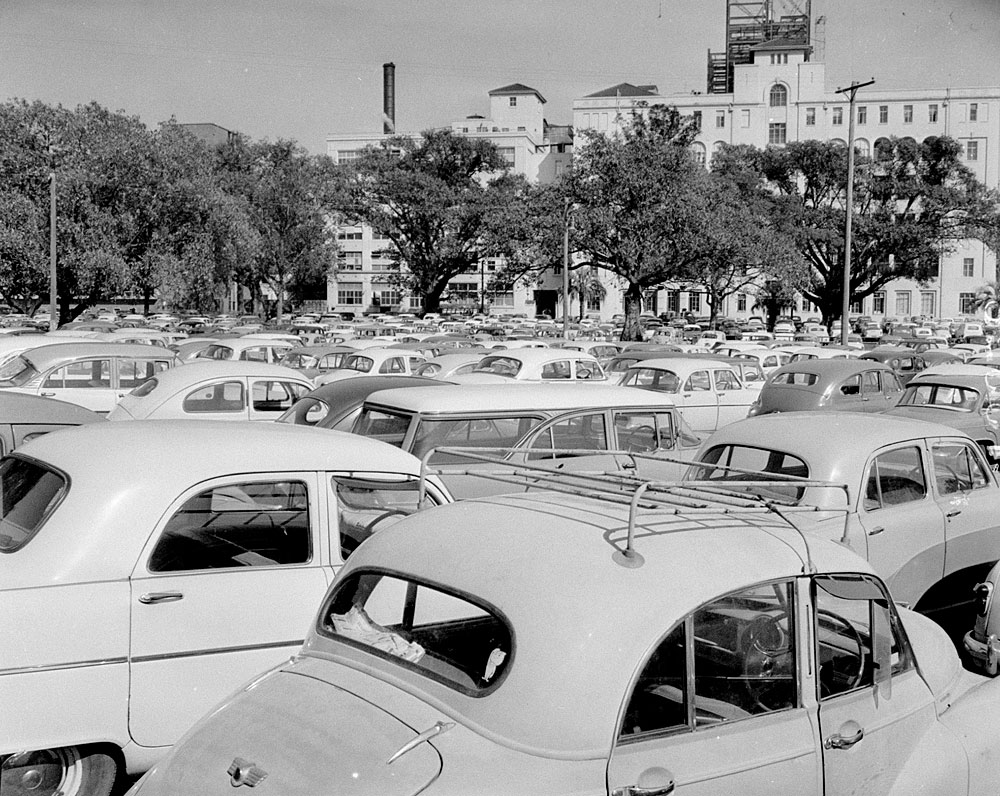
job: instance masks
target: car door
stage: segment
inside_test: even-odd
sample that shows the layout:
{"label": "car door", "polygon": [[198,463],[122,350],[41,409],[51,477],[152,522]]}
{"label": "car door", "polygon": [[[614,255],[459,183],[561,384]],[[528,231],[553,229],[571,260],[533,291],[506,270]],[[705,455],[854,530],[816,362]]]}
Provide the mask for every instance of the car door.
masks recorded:
{"label": "car door", "polygon": [[116,395],[119,400],[139,385],[170,367],[170,363],[165,360],[158,360],[127,358],[115,359],[116,369]]}
{"label": "car door", "polygon": [[250,397],[249,420],[274,420],[282,413],[291,407],[296,400],[308,391],[304,386],[293,382],[262,378],[250,378]]}
{"label": "car door", "polygon": [[71,362],[47,374],[44,378],[39,391],[40,395],[76,404],[99,413],[108,414],[117,403],[117,395],[112,386],[112,368],[111,357]]}
{"label": "car door", "polygon": [[945,519],[946,546],[944,572],[945,576],[971,568],[977,568],[977,573],[970,573],[972,587],[986,574],[986,568],[1000,556],[996,541],[1000,518],[997,511],[1000,490],[980,448],[972,442],[957,438],[939,438],[930,441],[935,490],[934,496]]}
{"label": "car door", "polygon": [[152,535],[131,576],[131,621],[129,731],[136,744],[153,747],[171,744],[199,717],[233,689],[297,651],[328,582],[320,539],[320,524],[326,515],[326,488],[320,486],[316,473],[280,473],[231,476],[197,484],[178,498]]}
{"label": "car door", "polygon": [[934,697],[916,669],[915,662],[890,598],[876,579],[861,575],[821,575],[814,578],[812,625],[817,654],[817,685],[825,796],[872,796],[889,793],[924,736],[937,723]]}
{"label": "car door", "polygon": [[223,420],[248,420],[247,377],[234,377],[205,383],[183,391],[177,396],[173,397],[154,413],[154,417],[182,417]]}
{"label": "car door", "polygon": [[700,437],[692,434],[683,424],[675,409],[670,410],[616,409],[611,412],[615,439],[612,444],[618,450],[647,455],[630,462],[619,462],[623,469],[634,468],[640,477],[668,481],[679,480],[688,466],[673,460],[693,461],[701,441]]}
{"label": "car door", "polygon": [[835,409],[841,411],[867,411],[862,400],[862,379],[861,374],[852,374],[834,385],[831,392],[831,406]]}
{"label": "car door", "polygon": [[715,369],[713,373],[713,380],[718,399],[718,414],[717,427],[721,427],[737,420],[744,419],[753,400],[735,372],[729,369]]}
{"label": "car door", "polygon": [[608,767],[608,792],[614,796],[673,792],[690,796],[761,793],[803,796],[820,793],[820,757],[813,724],[802,701],[796,673],[806,670],[797,660],[809,647],[796,631],[796,582],[790,580],[752,586],[719,598],[684,618],[655,645],[624,701],[625,705]]}
{"label": "car door", "polygon": [[925,457],[926,448],[922,441],[913,441],[879,450],[867,463],[858,502],[858,518],[866,534],[869,561],[890,587],[895,599],[912,603],[922,596],[928,587],[941,579],[944,570],[945,552],[945,521],[938,504],[932,497],[929,483],[931,472]]}
{"label": "car door", "polygon": [[719,420],[719,399],[718,394],[713,388],[710,375],[708,370],[698,370],[691,373],[682,384],[678,396],[680,409],[687,423],[696,431],[713,432],[717,429]]}

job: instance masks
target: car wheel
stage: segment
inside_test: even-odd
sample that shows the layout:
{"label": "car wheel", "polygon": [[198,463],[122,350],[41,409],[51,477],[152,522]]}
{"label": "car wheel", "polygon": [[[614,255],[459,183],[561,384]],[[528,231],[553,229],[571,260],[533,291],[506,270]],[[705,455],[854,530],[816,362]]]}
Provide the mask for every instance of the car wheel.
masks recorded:
{"label": "car wheel", "polygon": [[119,766],[113,757],[95,747],[66,747],[54,749],[24,752],[8,757],[0,767],[0,792],[5,796],[90,796],[108,796],[116,781]]}

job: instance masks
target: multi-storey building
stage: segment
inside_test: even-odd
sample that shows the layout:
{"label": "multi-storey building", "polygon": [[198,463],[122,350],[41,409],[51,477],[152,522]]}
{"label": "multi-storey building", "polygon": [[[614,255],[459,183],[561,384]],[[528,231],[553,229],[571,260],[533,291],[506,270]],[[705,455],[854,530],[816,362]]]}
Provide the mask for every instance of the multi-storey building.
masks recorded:
{"label": "multi-storey building", "polygon": [[[699,120],[701,132],[693,145],[697,158],[708,166],[713,152],[723,144],[782,145],[790,141],[816,139],[848,142],[849,106],[846,96],[826,84],[824,63],[812,60],[808,42],[781,39],[759,43],[751,48],[749,58],[731,65],[731,92],[661,95],[655,86],[622,84],[578,99],[573,103],[574,129],[613,132],[630,119],[632,110],[646,105],[667,104]],[[876,86],[858,91],[855,103],[855,146],[861,154],[870,154],[881,139],[893,136],[921,141],[932,136],[948,135],[962,144],[964,164],[988,187],[1000,187],[1000,88],[929,88],[883,91]],[[953,316],[973,313],[975,289],[996,279],[996,255],[979,241],[962,241],[940,256],[937,278],[925,284],[899,279],[854,307],[855,311],[876,316]],[[707,314],[704,298],[697,286],[669,285],[649,298],[649,309]],[[722,313],[731,317],[743,317],[753,311],[753,299],[746,295],[733,297]],[[804,299],[794,308],[803,314],[816,312]],[[612,303],[620,297],[610,291],[607,312],[619,311]],[[710,82],[710,90],[728,87],[722,79]]]}
{"label": "multi-storey building", "polygon": [[[515,173],[520,173],[533,182],[551,182],[566,169],[572,158],[572,131],[570,127],[551,125],[544,118],[545,98],[536,89],[517,83],[489,91],[489,116],[473,115],[449,125],[458,134],[492,141]],[[385,253],[391,242],[376,237],[368,226],[357,226],[338,229],[339,263],[328,289],[328,305],[333,312],[394,311],[420,311],[420,298],[400,294],[389,278],[392,268]],[[491,279],[502,263],[495,258],[488,258],[479,263],[474,271],[451,280],[442,305],[447,309],[481,310],[490,308],[500,312],[535,314],[545,308],[554,315],[557,293],[555,289],[538,289],[496,290],[491,288]],[[381,143],[390,135],[390,134],[332,135],[327,138],[327,152],[338,164],[354,160],[363,148]],[[398,135],[417,137],[415,132],[402,132]]]}

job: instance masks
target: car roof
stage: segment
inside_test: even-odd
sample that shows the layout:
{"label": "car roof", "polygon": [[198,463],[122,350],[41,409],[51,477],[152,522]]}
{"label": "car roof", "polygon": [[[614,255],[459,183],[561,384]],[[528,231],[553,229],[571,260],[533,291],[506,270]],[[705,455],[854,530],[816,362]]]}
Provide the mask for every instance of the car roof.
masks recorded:
{"label": "car roof", "polygon": [[82,424],[105,420],[103,416],[81,406],[68,402],[30,394],[19,393],[7,390],[0,390],[0,422],[7,424],[38,424],[53,423]]}
{"label": "car roof", "polygon": [[721,367],[738,370],[728,358],[722,358],[711,356],[683,355],[685,356],[667,356],[657,359],[644,360],[635,364],[633,368],[646,368],[650,367],[670,370],[678,374],[688,374],[697,370],[706,369],[717,369]]}
{"label": "car roof", "polygon": [[[14,555],[0,556],[0,579],[8,589],[39,584],[39,577],[49,582],[78,582],[82,580],[121,580],[128,577],[147,538],[164,517],[164,510],[184,491],[210,479],[231,474],[278,474],[318,471],[419,474],[419,461],[413,456],[386,443],[356,435],[289,424],[203,420],[140,420],[89,424],[38,437],[13,452],[14,456],[39,460],[64,473],[71,483],[66,496],[35,537]],[[80,518],[85,516],[87,533],[80,533]]]}
{"label": "car roof", "polygon": [[190,361],[178,367],[156,374],[156,378],[162,387],[180,386],[218,377],[238,377],[242,376],[290,379],[294,381],[312,383],[301,371],[275,364],[242,360],[205,360]]}
{"label": "car roof", "polygon": [[315,388],[304,397],[316,398],[336,406],[350,403],[363,398],[377,391],[401,389],[432,388],[436,386],[448,386],[450,382],[428,377],[412,375],[363,375],[353,378],[334,381]]}
{"label": "car roof", "polygon": [[1000,388],[1000,375],[996,369],[988,366],[960,363],[956,362],[935,365],[916,375],[910,383],[926,383],[933,382],[982,387],[987,377],[993,379]]}
{"label": "car roof", "polygon": [[430,389],[384,390],[372,394],[366,403],[409,412],[433,414],[459,412],[487,412],[549,410],[569,411],[575,409],[621,406],[632,407],[663,406],[672,405],[671,399],[663,394],[630,387],[620,387],[597,383],[564,382],[556,384],[513,382],[504,382],[502,390],[495,384],[448,384],[446,389]]}
{"label": "car roof", "polygon": [[73,342],[71,343],[56,343],[31,349],[22,353],[21,357],[30,362],[38,370],[51,367],[82,358],[105,356],[109,357],[175,360],[177,354],[166,348],[141,344],[94,342]]}
{"label": "car roof", "polygon": [[[535,492],[462,501],[416,514],[373,536],[351,556],[341,577],[358,568],[376,568],[409,574],[480,598],[508,618],[514,631],[514,658],[502,685],[481,701],[447,693],[441,698],[461,701],[461,709],[470,722],[541,754],[606,754],[613,743],[614,721],[637,667],[679,619],[715,597],[752,584],[802,574],[806,558],[803,538],[775,516],[755,514],[749,522],[733,515],[689,516],[650,510],[639,511],[635,548],[644,561],[634,569],[615,562],[613,554],[625,546],[629,508],[582,496]],[[810,556],[819,571],[872,571],[855,553],[828,542],[809,539]],[[393,666],[393,678],[437,694],[448,690]],[[523,722],[525,698],[533,700],[532,722]],[[334,646],[314,632],[307,646]],[[592,687],[598,672],[602,687]],[[371,666],[375,677],[383,667]]]}
{"label": "car roof", "polygon": [[484,355],[484,358],[497,356],[517,359],[526,364],[532,364],[569,359],[580,359],[588,361],[596,361],[596,358],[588,353],[574,349],[552,348],[547,347],[541,348],[522,347],[510,349],[494,349]]}
{"label": "car roof", "polygon": [[892,372],[890,368],[880,362],[871,360],[862,360],[858,358],[832,358],[830,359],[814,359],[792,362],[779,368],[773,373],[800,372],[838,378],[869,370],[881,370]]}

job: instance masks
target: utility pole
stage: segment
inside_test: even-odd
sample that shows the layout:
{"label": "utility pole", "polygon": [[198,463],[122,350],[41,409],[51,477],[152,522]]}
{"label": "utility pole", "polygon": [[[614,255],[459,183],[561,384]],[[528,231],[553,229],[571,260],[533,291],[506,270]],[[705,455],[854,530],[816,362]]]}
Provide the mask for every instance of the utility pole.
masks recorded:
{"label": "utility pole", "polygon": [[854,177],[854,150],[855,116],[854,107],[857,92],[862,88],[874,84],[876,80],[872,79],[863,83],[854,83],[842,89],[838,88],[835,92],[847,95],[849,99],[848,167],[846,209],[845,242],[843,285],[841,344],[846,347],[848,342],[849,326],[852,229]]}
{"label": "utility pole", "polygon": [[564,223],[562,276],[563,288],[563,339],[569,339],[569,317],[570,303],[569,286],[570,282],[569,277],[569,235],[570,201],[567,196],[564,205]]}
{"label": "utility pole", "polygon": [[50,174],[50,296],[50,308],[49,331],[55,331],[58,327],[57,275],[56,217],[56,178],[55,165],[53,156]]}

